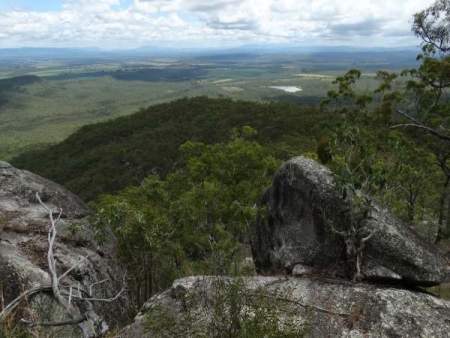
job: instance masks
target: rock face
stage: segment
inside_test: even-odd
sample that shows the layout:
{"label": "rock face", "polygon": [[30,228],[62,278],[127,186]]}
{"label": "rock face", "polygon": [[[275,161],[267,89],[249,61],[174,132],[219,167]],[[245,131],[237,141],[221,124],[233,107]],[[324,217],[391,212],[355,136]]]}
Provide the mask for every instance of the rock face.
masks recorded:
{"label": "rock face", "polygon": [[[0,162],[0,288],[6,305],[22,292],[32,287],[50,284],[46,258],[48,247],[47,241],[48,215],[36,199],[37,191],[45,204],[53,210],[63,209],[62,218],[58,226],[58,233],[55,249],[55,254],[59,275],[76,264],[76,267],[62,283],[68,285],[87,287],[93,283],[106,280],[105,284],[93,288],[93,297],[105,298],[114,296],[121,288],[123,272],[119,269],[108,249],[101,250],[94,240],[94,236],[87,220],[88,209],[80,199],[60,186],[43,178],[26,171],[19,170],[4,162]],[[109,327],[114,327],[127,320],[129,305],[125,296],[116,302],[110,303],[94,303],[94,311],[99,320],[95,323],[86,323],[92,335],[104,331]],[[64,313],[50,297],[42,294],[32,300],[31,307],[37,313],[46,313],[46,317],[40,320],[47,321],[60,321]],[[57,330],[60,337],[78,337],[82,332],[75,326],[68,326]],[[32,314],[22,310],[24,318],[29,319]]]}
{"label": "rock face", "polygon": [[[335,229],[343,229],[349,222],[348,204],[339,195],[335,186],[332,173],[325,167],[314,161],[303,157],[297,157],[284,164],[275,175],[272,186],[266,193],[262,202],[267,208],[267,217],[260,217],[253,229],[252,250],[258,272],[265,274],[310,270],[331,275],[348,276],[351,269],[346,256],[344,240],[337,235]],[[366,278],[375,279],[395,279],[407,284],[428,286],[439,284],[449,279],[448,260],[432,245],[427,243],[416,235],[412,230],[393,216],[389,211],[375,205],[365,225],[375,235],[366,243],[362,271]]]}
{"label": "rock face", "polygon": [[[123,330],[117,337],[123,338],[146,337],[194,337],[196,332],[211,337],[219,337],[224,335],[214,335],[218,329],[222,333],[253,323],[253,330],[258,327],[255,322],[265,325],[274,319],[270,314],[277,313],[278,319],[277,325],[284,326],[297,327],[295,336],[321,337],[351,337],[356,338],[379,337],[430,337],[441,338],[448,337],[450,330],[450,302],[439,299],[427,294],[386,287],[377,287],[373,285],[303,278],[257,277],[250,277],[237,280],[223,277],[191,277],[176,281],[170,289],[152,298],[137,316],[134,323]],[[254,307],[242,300],[243,296],[238,297],[239,301],[234,303],[234,312],[227,311],[217,314],[217,300],[223,301],[223,291],[229,285],[238,285],[244,291],[247,298],[253,294],[268,300],[264,304],[270,304],[267,319],[258,304],[253,303]]]}

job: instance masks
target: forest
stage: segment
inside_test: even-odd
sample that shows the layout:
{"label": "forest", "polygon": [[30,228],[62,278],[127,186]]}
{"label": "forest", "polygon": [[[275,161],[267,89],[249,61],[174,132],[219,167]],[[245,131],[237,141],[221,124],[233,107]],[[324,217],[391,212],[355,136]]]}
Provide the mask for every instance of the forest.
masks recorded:
{"label": "forest", "polygon": [[[118,260],[126,267],[129,296],[135,313],[152,297],[171,287],[175,280],[188,276],[255,276],[259,271],[248,259],[252,254],[253,226],[271,212],[262,201],[282,163],[298,155],[318,162],[331,170],[339,195],[344,201],[349,195],[358,216],[368,219],[374,203],[392,214],[423,240],[445,252],[450,252],[450,58],[449,1],[438,1],[432,6],[414,15],[412,30],[422,45],[416,60],[418,66],[396,71],[379,69],[368,84],[364,71],[354,68],[333,77],[324,96],[298,103],[295,98],[252,101],[234,97],[189,96],[143,108],[133,114],[82,126],[62,142],[38,145],[13,156],[10,161],[14,167],[27,170],[59,183],[89,203],[91,211],[89,218],[97,242],[106,247],[112,234],[116,241]],[[272,326],[274,317],[266,307],[256,306],[266,316],[259,321],[250,315],[235,328],[236,318],[230,318],[230,337],[300,337],[307,334],[308,327],[290,334],[280,332],[278,322]],[[110,73],[115,79],[146,81],[204,79],[204,68],[194,68],[178,72],[174,67],[169,73],[156,70],[141,72],[115,70]],[[359,260],[365,244],[374,233],[365,237],[356,232],[357,246],[351,247]],[[422,290],[450,300],[450,288],[443,286]],[[167,317],[145,318],[147,327],[168,322]],[[241,292],[231,285],[231,311]],[[358,261],[352,282],[364,280]],[[0,80],[0,91],[15,85],[9,80]],[[20,82],[38,82],[39,77],[20,77]],[[221,308],[210,310],[217,316],[223,312]],[[106,73],[102,71],[93,75],[103,77]],[[57,75],[65,79],[73,75]]]}

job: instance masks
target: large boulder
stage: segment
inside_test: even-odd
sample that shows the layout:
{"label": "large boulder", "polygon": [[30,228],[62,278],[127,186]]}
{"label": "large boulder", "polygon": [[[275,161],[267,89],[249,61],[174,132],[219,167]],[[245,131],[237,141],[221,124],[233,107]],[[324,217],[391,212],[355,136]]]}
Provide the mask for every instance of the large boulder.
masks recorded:
{"label": "large boulder", "polygon": [[[355,212],[347,201],[338,193],[332,173],[325,166],[304,157],[297,157],[285,163],[275,175],[272,186],[263,197],[263,204],[267,212],[257,220],[253,230],[252,249],[257,271],[264,274],[301,272],[325,274],[331,276],[350,277],[354,268],[346,252],[345,237],[338,235],[338,231],[346,228],[350,223],[350,218]],[[395,217],[387,210],[374,203],[369,217],[364,222],[364,227],[368,233],[373,235],[367,242],[363,253],[362,272],[367,279],[393,279],[404,284],[429,286],[439,284],[449,279],[448,261],[435,246],[424,241],[408,226]]]}
{"label": "large boulder", "polygon": [[221,277],[191,277],[175,281],[172,288],[150,299],[136,317],[134,322],[117,335],[118,338],[197,337],[214,337],[237,336],[245,330],[253,336],[338,337],[362,338],[367,337],[430,337],[441,338],[448,337],[450,330],[450,303],[425,293],[418,293],[395,288],[318,279],[305,278],[265,277],[251,277],[236,279]]}
{"label": "large boulder", "polygon": [[[103,282],[92,287],[92,298],[106,298],[115,296],[122,287],[124,273],[119,267],[112,254],[113,245],[99,247],[88,221],[89,210],[79,198],[62,187],[43,178],[26,171],[19,170],[4,162],[0,162],[0,286],[3,306],[9,303],[23,292],[34,287],[50,285],[47,261],[48,242],[47,237],[49,224],[48,213],[39,203],[36,197],[36,192],[49,208],[56,211],[62,209],[62,217],[57,226],[57,237],[55,247],[55,255],[59,276],[70,268],[75,267],[61,283],[61,289],[66,285],[88,289],[93,283]],[[125,294],[119,300],[110,303],[94,302],[93,314],[89,317],[95,319],[95,323],[89,322],[82,324],[83,328],[93,336],[124,323],[129,317],[129,303]],[[41,293],[29,300],[29,306],[24,302],[14,317],[18,320],[40,320],[44,322],[56,322],[68,319],[61,307],[47,293]],[[39,333],[43,336],[51,336],[50,331],[57,330],[56,336],[65,337],[81,337],[81,330],[75,325],[55,328],[46,328],[46,333]],[[74,302],[81,312],[86,310],[81,302]]]}

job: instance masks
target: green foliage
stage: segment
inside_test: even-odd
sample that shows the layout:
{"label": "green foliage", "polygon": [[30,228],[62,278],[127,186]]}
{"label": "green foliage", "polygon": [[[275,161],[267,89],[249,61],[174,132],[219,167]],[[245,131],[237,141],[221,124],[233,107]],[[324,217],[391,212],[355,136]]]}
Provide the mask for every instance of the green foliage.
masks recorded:
{"label": "green foliage", "polygon": [[103,193],[112,193],[132,185],[137,185],[150,174],[155,173],[163,177],[175,167],[184,165],[177,149],[187,141],[210,143],[222,142],[228,139],[230,130],[244,125],[250,125],[259,131],[256,140],[272,149],[277,157],[284,159],[300,152],[315,149],[315,142],[323,123],[333,124],[333,117],[328,113],[289,104],[271,103],[267,104],[200,97],[192,99],[185,99],[148,108],[134,115],[99,124],[84,127],[62,143],[41,151],[32,151],[11,161],[16,167],[25,168],[64,185],[88,201]]}
{"label": "green foliage", "polygon": [[[436,164],[436,156],[425,147],[416,144],[413,137],[391,128],[395,110],[404,98],[399,88],[400,83],[395,83],[398,75],[385,72],[377,73],[381,84],[374,92],[360,95],[355,90],[359,72],[351,71],[336,80],[338,90],[329,93],[329,99],[323,102],[323,109],[330,109],[343,117],[339,123],[335,125],[319,145],[317,152],[321,161],[328,164],[336,175],[336,180],[344,197],[350,195],[356,197],[362,192],[369,195],[383,205],[390,207],[399,217],[409,222],[427,220],[436,215],[439,196],[439,186],[442,182]],[[360,200],[362,211],[366,209],[364,200]]]}
{"label": "green foliage", "polygon": [[160,306],[155,306],[148,311],[145,324],[147,332],[151,332],[152,336],[159,337],[220,338],[299,338],[307,336],[308,326],[299,319],[292,308],[263,289],[250,290],[241,279],[227,280],[218,279],[213,281],[211,287],[213,293],[196,293],[192,292],[180,295],[184,304],[181,315],[173,313],[171,309]]}
{"label": "green foliage", "polygon": [[[330,109],[342,116],[341,121],[332,128],[326,143],[318,148],[319,158],[323,158],[325,148],[327,161],[336,175],[338,185],[343,191],[343,195],[347,192],[353,194],[360,189],[371,195],[383,187],[385,171],[383,167],[383,142],[380,138],[385,131],[384,126],[377,121],[377,116],[371,113],[371,108],[369,104],[373,101],[373,96],[368,93],[360,94],[356,92],[354,88],[361,73],[356,70],[351,70],[343,76],[336,79],[337,91],[330,91],[328,99],[322,103],[323,109]],[[380,86],[386,86],[385,82]]]}
{"label": "green foliage", "polygon": [[153,175],[145,179],[140,186],[128,188],[114,196],[103,196],[96,205],[97,213],[96,225],[99,230],[107,231],[112,230],[118,239],[120,257],[124,260],[139,284],[144,284],[144,301],[152,294],[168,286],[174,278],[187,274],[206,273],[218,274],[239,273],[237,262],[241,259],[239,244],[246,241],[248,226],[254,219],[258,210],[256,204],[265,187],[269,185],[272,175],[279,163],[265,148],[249,138],[256,136],[256,132],[248,126],[233,132],[233,137],[229,142],[210,145],[197,142],[186,142],[180,149],[185,166],[169,174],[163,179]]}
{"label": "green foliage", "polygon": [[389,187],[385,191],[384,197],[388,205],[402,218],[409,222],[413,222],[423,220],[427,220],[437,213],[436,205],[438,205],[439,197],[439,189],[436,189],[441,180],[438,166],[436,165],[434,155],[422,147],[417,147],[412,140],[402,134],[392,133],[386,141],[391,152],[388,165],[386,176],[386,180]]}
{"label": "green foliage", "polygon": [[431,288],[430,289],[431,292],[442,298],[450,301],[450,284],[446,283],[448,284],[444,284]]}
{"label": "green foliage", "polygon": [[24,328],[19,326],[12,327],[14,328],[9,328],[8,325],[4,325],[0,326],[0,338],[30,338],[34,336],[28,331]]}

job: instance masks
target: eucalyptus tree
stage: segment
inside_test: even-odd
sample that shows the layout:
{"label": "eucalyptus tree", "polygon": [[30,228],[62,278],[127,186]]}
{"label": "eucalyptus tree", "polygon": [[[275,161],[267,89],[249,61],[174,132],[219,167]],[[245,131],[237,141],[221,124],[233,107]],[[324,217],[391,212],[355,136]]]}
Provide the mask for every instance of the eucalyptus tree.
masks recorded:
{"label": "eucalyptus tree", "polygon": [[422,52],[417,56],[421,63],[417,69],[409,70],[402,73],[409,78],[404,93],[404,98],[396,111],[400,119],[392,128],[402,128],[412,132],[416,140],[421,144],[426,146],[435,156],[436,162],[443,175],[442,189],[439,207],[439,233],[437,240],[450,236],[450,0],[438,0],[430,7],[414,15],[413,33],[422,40]]}

